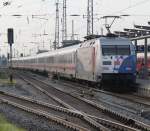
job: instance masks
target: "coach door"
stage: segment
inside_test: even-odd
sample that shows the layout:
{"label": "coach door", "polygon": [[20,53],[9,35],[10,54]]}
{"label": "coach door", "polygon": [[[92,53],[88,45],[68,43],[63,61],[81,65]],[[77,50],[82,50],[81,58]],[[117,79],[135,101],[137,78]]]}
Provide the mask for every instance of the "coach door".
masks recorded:
{"label": "coach door", "polygon": [[76,77],[79,79],[94,81],[94,77],[95,63],[95,48],[93,47],[83,47],[85,48],[81,48],[77,50],[77,62],[76,73]]}

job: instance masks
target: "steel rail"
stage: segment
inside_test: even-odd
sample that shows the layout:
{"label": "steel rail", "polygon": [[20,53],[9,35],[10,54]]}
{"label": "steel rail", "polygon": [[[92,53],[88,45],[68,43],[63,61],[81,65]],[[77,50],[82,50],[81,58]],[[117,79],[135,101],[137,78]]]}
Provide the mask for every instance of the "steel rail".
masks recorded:
{"label": "steel rail", "polygon": [[[91,104],[91,102],[89,104],[93,106],[96,108],[103,111],[103,112],[105,112],[105,113],[107,112],[107,114],[110,114],[117,117],[118,120],[119,119],[119,120],[123,120],[124,121],[123,123],[125,123],[125,124],[128,123],[132,121],[131,118],[127,118],[119,114],[118,116],[118,113],[111,111],[105,108],[105,107],[99,107],[99,106],[95,106],[95,104]],[[41,83],[48,85],[48,86],[53,86],[40,80],[36,80],[36,81],[40,81]],[[81,99],[78,97],[78,99],[84,101],[84,102],[88,103],[86,100]],[[77,98],[77,97],[71,95],[73,97]],[[57,89],[58,90],[62,92],[61,90]],[[68,94],[68,93],[64,92],[63,93],[65,93]],[[135,126],[137,130],[137,126]],[[140,127],[141,128],[143,129],[143,127]],[[32,79],[35,79],[35,78],[32,78]],[[29,81],[28,82],[29,82]],[[30,83],[31,84],[31,83]],[[35,85],[34,85],[35,86]],[[55,87],[54,87],[55,88]],[[69,94],[70,95],[70,94]],[[139,128],[139,127],[138,128]]]}
{"label": "steel rail", "polygon": [[[29,80],[28,80],[23,77],[19,75],[21,79],[22,79],[28,83],[29,83],[37,89],[44,93],[48,96],[56,101],[61,104],[65,107],[74,111],[79,112],[78,110],[77,110],[73,107],[66,103],[60,99],[51,94],[45,90],[40,87]],[[89,117],[85,114],[84,113],[84,118],[82,118],[91,124],[91,125],[99,129],[100,130],[107,130],[104,126],[99,123],[98,123],[91,118]]]}
{"label": "steel rail", "polygon": [[[0,92],[0,99],[2,96],[3,101],[5,99],[5,101],[9,101],[14,102],[13,98],[12,100],[13,97],[14,98],[20,101],[20,100],[24,102],[21,103],[24,107],[26,105],[22,103],[28,102],[26,103],[31,103],[31,105],[35,105],[35,104],[43,108],[44,109],[42,109],[44,112],[47,112],[47,110],[45,111],[44,107],[45,108],[48,108],[48,110],[51,110],[51,109],[59,112],[65,113],[65,114],[70,116],[74,118],[71,119],[75,118],[79,118],[81,121],[86,122],[87,125],[88,123],[88,126],[91,126],[97,130],[97,127],[94,126],[89,123],[90,122],[85,119],[89,119],[84,115],[80,113],[82,112],[76,112],[72,110],[57,106],[49,104],[50,103],[40,102],[42,101],[33,100],[33,99],[22,96],[18,96],[14,94],[1,91]],[[4,98],[2,95],[5,95],[7,97],[12,97],[10,100],[10,98]],[[106,129],[109,130],[106,128],[101,129],[105,131]],[[90,119],[90,121],[94,123],[94,121],[91,121]],[[78,124],[82,124],[80,123],[75,123]],[[57,113],[56,115],[58,116]],[[15,102],[16,104],[16,100]],[[20,104],[20,102],[18,103]],[[68,119],[67,121],[69,121]],[[66,121],[66,118],[65,119]]]}
{"label": "steel rail", "polygon": [[[137,100],[136,98],[136,100],[133,98],[128,98],[126,95],[126,98],[123,94],[123,96],[117,93],[114,93],[110,92],[97,89],[89,87],[79,84],[75,84],[77,83],[74,84],[83,88],[81,89],[82,88],[77,87],[73,85],[73,82],[70,83],[72,84],[69,84],[63,81],[63,83],[61,83],[61,84],[77,88],[81,91],[83,91],[82,89],[91,90],[91,91],[98,92],[99,92],[110,95],[121,98],[122,99],[123,99],[134,102],[138,104],[140,104],[146,106],[150,106],[150,103],[148,102],[141,102],[141,100]],[[135,124],[134,127],[136,127],[140,129],[146,130],[150,130],[150,126],[142,122],[138,121],[134,119],[133,119]],[[141,112],[137,112],[136,110],[136,112],[132,110],[124,108],[121,109],[124,109],[130,112],[135,114],[138,113],[138,114]],[[86,99],[81,97],[81,99],[82,99],[94,105],[95,105],[95,103],[90,101]],[[135,94],[132,94],[132,96],[138,97],[143,99],[147,99],[144,97],[142,97]],[[109,104],[113,105],[114,104],[108,103]],[[59,80],[58,82],[60,82]]]}
{"label": "steel rail", "polygon": [[[17,96],[14,94],[1,91],[0,90],[0,94],[3,94],[4,95],[13,97],[19,99],[29,102],[32,102],[33,104],[35,103],[40,105],[41,106],[47,107],[55,110],[58,111],[69,114],[70,115],[75,116],[75,117],[83,119],[85,116],[84,114],[80,112],[76,112],[72,110],[57,106],[49,104],[50,103],[47,103],[39,101],[29,98],[22,96]],[[110,127],[111,125],[111,127],[116,129],[117,130],[121,130],[125,129],[129,131],[137,131],[136,129],[126,126],[125,125],[114,122],[113,122],[109,120],[104,119],[89,115],[87,116],[90,117],[102,124],[103,125],[107,125],[105,126]],[[9,101],[7,100],[5,99],[5,101]],[[4,98],[3,99],[4,101]]]}
{"label": "steel rail", "polygon": [[[146,101],[146,102],[141,99],[145,99],[146,100],[147,98],[139,96],[135,94],[132,94],[132,96],[128,94],[121,94],[121,95],[117,93],[110,92],[97,89],[90,87],[89,87],[79,84],[71,82],[65,82],[67,81],[63,82],[65,81],[61,82],[59,80],[59,83],[66,85],[69,87],[72,87],[78,89],[82,92],[83,92],[83,96],[84,94],[86,95],[89,90],[92,92],[98,92],[102,93],[116,97],[120,98],[121,99],[125,100],[141,105],[148,107],[150,107],[150,102],[148,100],[150,100],[150,98]],[[140,114],[142,111],[138,109],[132,110],[134,109],[128,109],[128,108],[117,105],[114,104],[109,102],[103,101],[101,102],[111,105],[115,107],[115,106],[121,109],[125,110],[134,114]],[[138,96],[138,100],[137,98]],[[77,87],[78,86],[80,87]]]}
{"label": "steel rail", "polygon": [[[80,95],[81,96],[87,95],[92,97],[93,98],[94,97],[94,93],[93,93],[95,89],[88,87],[83,87],[83,85],[81,86],[82,85],[78,85],[79,87],[73,85],[73,83],[71,84],[64,82],[57,81],[59,82],[57,83],[59,83],[66,86],[70,88],[70,86],[73,90],[74,88],[78,90],[71,92],[68,93],[75,94],[77,93],[78,95],[78,92],[81,92]],[[136,109],[137,110],[130,109],[126,107],[120,106],[122,105],[114,104],[112,103],[107,101],[101,100],[99,100],[99,102],[112,106],[119,109],[127,111],[133,114],[139,114],[140,112],[140,111]],[[77,85],[76,82],[75,85]]]}
{"label": "steel rail", "polygon": [[44,117],[48,119],[57,123],[58,124],[63,126],[67,129],[69,129],[77,131],[91,131],[87,129],[75,124],[64,120],[60,118],[53,115],[54,114],[49,114],[41,110],[35,109],[30,108],[19,104],[8,100],[3,99],[0,101],[3,101],[1,102],[15,107],[21,109],[30,113],[32,113],[36,115]]}
{"label": "steel rail", "polygon": [[125,116],[124,115],[117,112],[111,110],[103,106],[101,106],[91,101],[84,98],[78,97],[71,94],[67,92],[65,92],[62,90],[55,87],[49,83],[42,81],[36,78],[31,78],[33,79],[40,82],[44,84],[52,87],[55,88],[55,89],[60,91],[66,94],[76,98],[90,104],[91,105],[97,108],[98,109],[103,111],[104,112],[108,113],[110,115],[115,116],[115,118],[116,118],[129,126],[131,126],[138,129],[144,130],[148,131],[146,130],[150,130],[150,125],[148,125],[144,123],[141,122],[129,117]]}
{"label": "steel rail", "polygon": [[[139,104],[145,106],[149,106],[150,108],[150,102],[149,101],[145,102],[147,101],[143,102],[143,100],[140,100],[145,98],[134,94],[132,94],[132,96],[128,94],[124,95],[123,94],[121,95],[117,93],[107,92],[109,91],[104,91],[96,89],[92,89],[94,90],[92,91],[99,92],[113,96],[123,99],[129,101]],[[138,96],[138,100],[137,98]],[[149,98],[148,100],[150,100]]]}

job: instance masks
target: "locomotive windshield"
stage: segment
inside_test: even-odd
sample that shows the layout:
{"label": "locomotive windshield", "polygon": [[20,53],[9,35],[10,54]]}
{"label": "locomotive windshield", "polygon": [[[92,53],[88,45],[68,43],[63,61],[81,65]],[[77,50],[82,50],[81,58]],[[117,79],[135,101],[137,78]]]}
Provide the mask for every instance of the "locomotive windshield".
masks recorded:
{"label": "locomotive windshield", "polygon": [[109,55],[130,55],[130,45],[102,45],[102,52],[104,56]]}

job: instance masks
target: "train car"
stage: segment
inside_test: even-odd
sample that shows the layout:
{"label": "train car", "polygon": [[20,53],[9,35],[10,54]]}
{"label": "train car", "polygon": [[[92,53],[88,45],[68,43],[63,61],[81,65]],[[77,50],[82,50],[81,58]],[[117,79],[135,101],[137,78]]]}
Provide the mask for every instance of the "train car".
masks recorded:
{"label": "train car", "polygon": [[[139,52],[141,53],[137,53],[137,72],[139,75],[142,70],[145,64],[143,63],[145,63],[144,60],[144,52]],[[150,53],[148,53],[147,58],[148,58],[147,61],[147,68],[150,75]]]}
{"label": "train car", "polygon": [[[145,58],[144,54],[145,56],[144,51],[144,43],[139,43],[137,46],[136,50],[137,54],[137,74],[141,74],[142,76],[141,72],[142,73],[144,68],[143,68],[145,65],[144,56]],[[147,50],[148,48],[147,53],[147,68],[150,75],[150,52],[149,54],[150,50],[150,46],[148,43],[148,47]]]}
{"label": "train car", "polygon": [[83,42],[77,45],[72,46],[59,49],[58,49],[54,51],[44,53],[29,57],[18,58],[14,58],[13,61],[13,68],[30,69],[35,70],[46,71],[50,74],[54,75],[61,76],[73,79],[81,80],[85,81],[99,84],[100,83],[110,81],[114,82],[115,81],[123,81],[124,83],[128,83],[130,84],[135,82],[136,78],[136,65],[135,48],[134,46],[128,39],[119,37],[98,37],[100,38],[91,39]]}

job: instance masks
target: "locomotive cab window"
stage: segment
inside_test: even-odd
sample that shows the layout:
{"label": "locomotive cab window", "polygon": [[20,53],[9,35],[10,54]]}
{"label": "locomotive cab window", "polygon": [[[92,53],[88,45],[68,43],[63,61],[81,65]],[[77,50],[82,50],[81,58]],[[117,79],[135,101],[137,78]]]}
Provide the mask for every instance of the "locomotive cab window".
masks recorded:
{"label": "locomotive cab window", "polygon": [[102,45],[102,53],[104,56],[109,55],[107,56],[112,55],[130,55],[130,45]]}
{"label": "locomotive cab window", "polygon": [[130,55],[130,46],[128,45],[120,45],[118,46],[117,47],[117,54],[120,55]]}
{"label": "locomotive cab window", "polygon": [[103,45],[102,48],[102,52],[104,56],[109,55],[116,55],[116,46],[114,45]]}

